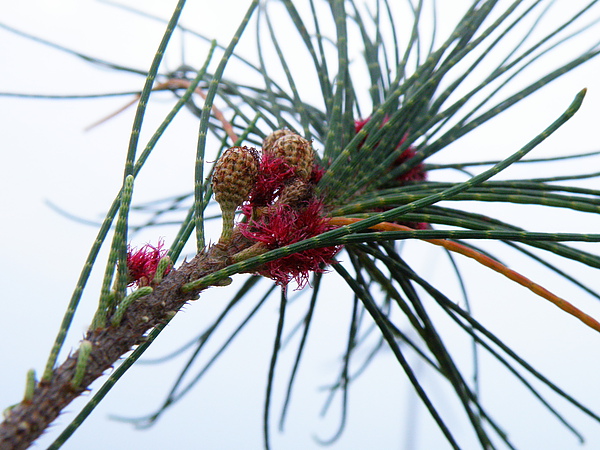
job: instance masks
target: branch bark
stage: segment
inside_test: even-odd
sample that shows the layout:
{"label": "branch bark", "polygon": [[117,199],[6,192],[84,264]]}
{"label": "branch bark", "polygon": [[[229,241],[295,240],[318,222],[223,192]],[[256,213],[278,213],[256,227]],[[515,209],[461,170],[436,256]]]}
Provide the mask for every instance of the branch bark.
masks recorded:
{"label": "branch bark", "polygon": [[177,270],[173,269],[154,289],[152,293],[133,303],[125,313],[119,325],[87,331],[84,339],[92,343],[92,349],[88,359],[85,373],[79,387],[75,388],[71,384],[75,373],[79,351],[72,353],[60,366],[56,368],[50,381],[38,382],[32,397],[23,401],[8,411],[4,421],[0,425],[0,449],[20,450],[28,448],[56,418],[69,403],[86,391],[88,386],[116,363],[118,359],[144,340],[149,330],[162,323],[181,309],[186,302],[197,299],[200,291],[183,292],[181,288],[186,284],[225,267],[230,264],[230,256],[249,246],[249,242],[239,235],[226,249],[217,244],[198,254],[191,261],[183,263]]}

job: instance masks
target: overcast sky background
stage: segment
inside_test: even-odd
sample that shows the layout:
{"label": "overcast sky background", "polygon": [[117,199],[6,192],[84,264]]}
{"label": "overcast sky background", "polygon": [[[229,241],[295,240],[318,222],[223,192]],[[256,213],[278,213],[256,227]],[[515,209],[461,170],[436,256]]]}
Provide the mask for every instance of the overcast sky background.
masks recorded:
{"label": "overcast sky background", "polygon": [[[130,97],[83,100],[35,100],[0,97],[1,162],[0,193],[3,244],[0,278],[3,288],[0,319],[0,355],[3,361],[0,407],[20,401],[28,368],[41,373],[64,312],[97,230],[67,218],[48,207],[48,201],[80,217],[99,221],[119,190],[134,108],[86,133],[85,128],[124,105]],[[66,449],[194,448],[211,449],[261,448],[263,399],[279,300],[274,296],[204,379],[183,401],[173,407],[153,428],[142,431],[106,418],[111,414],[134,417],[155,411],[183,364],[184,358],[168,364],[134,366],[66,445]],[[476,316],[551,379],[596,412],[600,412],[598,382],[600,335],[538,298],[472,262],[459,260],[462,270],[469,273],[468,290]],[[581,88],[590,89],[577,116],[534,151],[533,156],[570,154],[598,149],[600,98],[600,60],[585,65],[460,141],[439,156],[437,161],[468,161],[506,157],[524,145],[561,114]],[[101,59],[147,70],[165,26],[98,2],[67,0],[50,2],[25,0],[3,9],[2,23]],[[272,443],[274,449],[316,449],[315,436],[325,439],[335,434],[339,410],[337,398],[327,420],[318,417],[327,393],[318,389],[335,380],[346,338],[350,295],[343,295],[343,284],[331,273],[328,288],[329,298],[320,304],[284,435],[277,432],[277,418],[297,340],[282,355],[272,408]],[[383,351],[352,389],[347,430],[334,449],[442,449],[448,446],[412,393],[391,352]],[[95,67],[75,57],[0,29],[0,92],[76,94],[141,90],[143,77]],[[600,425],[550,394],[550,399],[586,436],[586,445],[579,447],[577,440],[499,366],[485,363],[481,371],[485,403],[519,449],[600,448]],[[196,118],[184,110],[167,132],[136,184],[135,203],[191,191],[198,124]],[[156,358],[199,334],[235,289],[214,288],[178,316],[147,353]],[[183,24],[227,44],[245,11],[247,2],[228,0],[213,2],[197,0],[186,5]],[[589,215],[548,212],[541,208],[492,206],[486,210],[538,231],[599,232],[600,219]],[[497,246],[517,269],[600,319],[600,302],[525,259]],[[406,252],[433,284],[447,283],[449,297],[461,299],[446,257],[425,243],[407,243]],[[75,348],[93,315],[102,269],[100,263],[86,291],[65,348]],[[511,171],[510,176],[532,177],[594,171],[599,158],[535,167],[526,165]],[[142,146],[173,104],[170,94],[161,94],[151,104],[141,139]],[[73,403],[37,445],[45,449],[85,402],[85,397]],[[442,5],[440,36],[451,28],[469,1],[456,1],[449,7]],[[593,44],[592,36],[554,54],[544,67],[551,68]],[[459,407],[439,379],[422,375],[448,410]],[[600,290],[597,271],[564,262],[561,266],[580,276],[590,287]],[[186,62],[198,68],[203,63],[207,48],[190,40],[186,42]],[[133,245],[174,237],[173,228],[148,230],[134,237]],[[167,18],[176,1],[130,2]],[[547,27],[551,26],[583,2],[558,2]],[[450,331],[447,338],[455,343],[456,358],[469,358],[469,342]],[[458,413],[454,430],[461,441],[474,445],[468,425]],[[173,51],[166,56],[164,66],[174,70],[181,62],[180,52]],[[292,326],[304,308],[291,306],[288,326]],[[253,56],[251,42],[240,42],[239,52]],[[232,316],[231,327],[244,316],[241,310]],[[597,188],[597,179],[585,184]],[[597,253],[597,245],[585,247]]]}

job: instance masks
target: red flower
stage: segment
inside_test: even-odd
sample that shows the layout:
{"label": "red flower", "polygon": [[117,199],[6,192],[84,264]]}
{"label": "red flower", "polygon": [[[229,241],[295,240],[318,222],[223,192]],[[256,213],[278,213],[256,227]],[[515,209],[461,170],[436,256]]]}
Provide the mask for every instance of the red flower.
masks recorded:
{"label": "red flower", "polygon": [[[306,157],[310,160],[300,160],[297,167],[293,165],[294,158],[285,159],[270,151],[264,151],[260,161],[257,178],[247,201],[243,205],[241,209],[248,222],[238,223],[238,228],[245,237],[263,245],[268,249],[275,249],[310,238],[332,229],[323,215],[323,204],[315,195],[313,187],[318,183],[325,171],[313,163],[312,148],[309,152],[301,152],[295,156],[299,158]],[[310,272],[323,272],[325,265],[332,263],[334,254],[338,253],[340,246],[303,251],[262,265],[257,273],[275,280],[281,287],[286,285],[295,279],[301,289],[307,283]],[[309,178],[306,173],[312,165]]]}
{"label": "red flower", "polygon": [[[395,179],[399,185],[405,185],[407,182],[422,181],[427,178],[427,174],[422,163],[419,163],[408,171],[395,178]],[[391,169],[400,166],[401,164],[415,156],[416,152],[416,147],[410,146],[404,150],[393,163]],[[355,132],[358,133],[371,118],[366,119],[359,119],[355,120]],[[401,139],[396,148],[400,147],[406,140],[407,136],[405,135]],[[387,122],[389,118],[385,117],[383,124]]]}
{"label": "red flower", "polygon": [[324,169],[320,166],[318,164],[314,164],[312,169],[311,176],[309,180],[310,184],[316,185],[321,179],[325,173],[325,169]]}
{"label": "red flower", "polygon": [[[357,133],[369,122],[370,118],[369,116],[368,118],[364,119],[356,119],[354,123],[355,133]],[[384,123],[387,122],[388,118],[384,119]]]}
{"label": "red flower", "polygon": [[287,164],[283,158],[273,156],[269,153],[262,155],[257,178],[253,189],[250,194],[248,203],[252,206],[263,206],[270,205],[277,197],[287,181],[295,176],[295,172],[294,168]]}
{"label": "red flower", "polygon": [[[247,223],[240,223],[239,228],[243,235],[252,240],[263,243],[270,250],[301,241],[320,234],[333,228],[322,215],[323,206],[322,202],[313,198],[304,208],[296,208],[283,204],[276,204],[271,212],[262,216],[258,220]],[[324,266],[333,263],[333,256],[340,250],[339,246],[312,249],[293,254],[264,264],[257,273],[275,280],[278,285],[286,286],[293,278],[301,289],[308,281],[308,272],[325,272]]]}
{"label": "red flower", "polygon": [[[427,179],[427,174],[422,163],[420,163],[395,178],[395,180],[399,186],[403,185],[410,182],[423,181]],[[391,169],[399,166],[412,158],[416,155],[416,148],[412,146],[408,146],[397,158],[392,164]],[[425,223],[411,222],[398,222],[415,229],[426,229],[430,228],[429,224]],[[355,120],[355,132],[358,133],[371,118]],[[406,140],[407,135],[405,135],[401,139],[396,148],[400,147]],[[384,123],[388,122],[388,118],[386,117],[383,122]],[[383,208],[378,210],[384,211],[387,209]]]}
{"label": "red flower", "polygon": [[[427,174],[422,163],[420,163],[415,166],[397,177],[396,180],[400,185],[410,182],[419,181],[423,181],[427,179]],[[401,165],[401,164],[415,156],[416,152],[415,148],[409,145],[393,163],[392,167],[397,167]],[[398,146],[402,145],[406,139],[406,137],[403,137]]]}
{"label": "red flower", "polygon": [[[128,286],[149,286],[154,278],[159,261],[166,256],[168,249],[163,249],[164,243],[163,239],[159,241],[156,247],[148,243],[139,249],[128,247],[127,256],[128,282]],[[169,268],[166,269],[165,275],[169,272]]]}

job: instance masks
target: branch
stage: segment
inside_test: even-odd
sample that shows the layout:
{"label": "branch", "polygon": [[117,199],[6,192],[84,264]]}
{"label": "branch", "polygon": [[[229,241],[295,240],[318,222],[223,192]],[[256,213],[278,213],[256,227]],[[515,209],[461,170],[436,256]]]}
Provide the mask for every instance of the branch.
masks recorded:
{"label": "branch", "polygon": [[197,299],[201,289],[186,291],[180,289],[183,285],[230,265],[230,256],[249,246],[249,241],[238,234],[227,247],[217,244],[196,255],[190,262],[184,262],[178,270],[171,270],[160,283],[156,285],[151,293],[132,303],[124,313],[118,325],[113,325],[103,328],[88,330],[79,350],[70,355],[62,365],[55,369],[50,380],[37,383],[32,393],[28,392],[24,399],[5,414],[5,421],[0,424],[0,448],[17,450],[26,448],[39,437],[69,403],[86,391],[88,386],[135,346],[143,342],[148,331],[165,322],[180,310],[183,305],[189,301]]}

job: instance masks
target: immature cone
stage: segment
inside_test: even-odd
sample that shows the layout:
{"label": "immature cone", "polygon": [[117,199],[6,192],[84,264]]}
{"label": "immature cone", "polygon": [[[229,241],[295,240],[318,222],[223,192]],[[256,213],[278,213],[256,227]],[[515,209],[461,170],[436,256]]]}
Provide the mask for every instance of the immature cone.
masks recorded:
{"label": "immature cone", "polygon": [[283,128],[275,131],[269,135],[264,139],[262,149],[263,153],[267,153],[271,151],[274,144],[278,139],[284,136],[289,135],[298,135],[291,130]]}
{"label": "immature cone", "polygon": [[[286,163],[295,169],[296,175],[308,182],[310,178],[314,161],[314,153],[311,142],[294,133],[287,133],[275,140],[271,146],[262,150],[266,153],[267,151],[276,157],[284,159]],[[288,131],[286,130],[278,130],[281,131]]]}
{"label": "immature cone", "polygon": [[230,240],[234,222],[235,211],[248,197],[253,187],[257,177],[259,168],[259,160],[255,149],[246,147],[232,147],[225,151],[216,163],[213,173],[212,180],[212,185],[215,198],[221,208],[223,220],[223,229],[219,242],[225,243]]}
{"label": "immature cone", "polygon": [[308,202],[314,195],[314,190],[312,185],[300,178],[295,178],[284,186],[277,200],[277,204],[282,204],[289,205],[293,207],[299,207]]}

